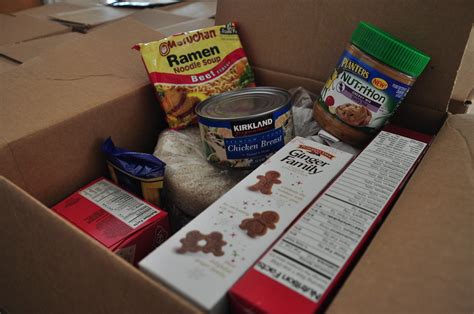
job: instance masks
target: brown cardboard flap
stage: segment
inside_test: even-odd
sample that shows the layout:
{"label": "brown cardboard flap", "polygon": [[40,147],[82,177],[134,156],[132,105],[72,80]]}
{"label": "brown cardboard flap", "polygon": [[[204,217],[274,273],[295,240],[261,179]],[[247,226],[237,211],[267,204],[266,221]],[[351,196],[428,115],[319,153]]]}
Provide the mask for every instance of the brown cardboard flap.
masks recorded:
{"label": "brown cardboard flap", "polygon": [[0,138],[0,165],[1,173],[0,171],[1,176],[4,176],[17,183],[22,186],[25,186],[25,181],[19,169],[12,151],[7,142]]}
{"label": "brown cardboard flap", "polygon": [[3,56],[0,56],[0,74],[4,72],[10,71],[17,68],[20,63],[19,63],[8,58]]}
{"label": "brown cardboard flap", "polygon": [[343,0],[327,1],[287,1],[263,0],[259,1],[243,0],[239,1],[221,0],[218,4],[216,19],[216,25],[231,21],[238,22],[242,42],[252,64],[259,67],[325,82],[330,74],[359,21],[367,21],[408,42],[431,56],[432,60],[407,97],[406,102],[445,112],[460,62],[472,24],[472,16],[466,12],[474,12],[474,2],[466,0],[447,3],[427,2],[422,0],[410,1],[347,1]]}
{"label": "brown cardboard flap", "polygon": [[186,16],[194,19],[203,18],[209,18],[214,17],[216,13],[217,1],[204,1],[202,2],[184,3],[180,5],[174,6],[176,7],[164,8],[169,12],[177,15]]}
{"label": "brown cardboard flap", "polygon": [[52,3],[54,4],[49,4],[36,7],[20,11],[15,13],[14,15],[27,15],[36,18],[48,20],[50,15],[64,12],[73,11],[84,8],[84,7],[79,5],[68,3]]}
{"label": "brown cardboard flap", "polygon": [[196,308],[158,283],[154,282],[129,264],[106,249],[13,185],[13,184],[0,176],[0,223],[2,227],[2,235],[0,239],[0,249],[2,253],[2,261],[0,269],[0,306],[10,313],[63,313],[67,309],[72,313],[168,313],[199,312]]}
{"label": "brown cardboard flap", "polygon": [[455,83],[453,89],[451,98],[455,100],[464,102],[468,98],[470,93],[474,88],[474,25],[471,30],[467,46],[466,46],[465,50]]}
{"label": "brown cardboard flap", "polygon": [[197,19],[185,22],[180,23],[162,28],[158,28],[159,32],[166,36],[199,29],[210,27],[215,25],[215,21],[213,19],[209,19],[205,18],[207,19]]}
{"label": "brown cardboard flap", "polygon": [[0,118],[0,133],[5,143],[0,155],[10,156],[16,165],[15,173],[8,163],[0,163],[0,172],[45,204],[52,205],[93,179],[105,174],[106,168],[99,146],[105,138],[111,135],[118,146],[140,151],[151,151],[156,143],[157,134],[162,126],[156,100],[139,55],[130,47],[138,41],[149,41],[162,38],[162,35],[134,21],[124,20],[97,29],[86,35],[53,48],[39,57],[31,59],[15,70],[0,76],[0,93],[2,97],[2,114]]}
{"label": "brown cardboard flap", "polygon": [[75,40],[67,42],[51,49],[40,57],[24,64],[12,74],[0,76],[0,93],[2,97],[2,114],[0,118],[0,133],[9,142],[16,140],[43,129],[121,96],[148,85],[148,79],[139,54],[130,48],[138,42],[156,40],[164,36],[132,20],[126,20],[107,25]]}
{"label": "brown cardboard flap", "polygon": [[62,33],[70,31],[68,27],[49,21],[39,19],[25,15],[11,16],[13,15],[0,14],[0,45],[16,43],[42,37],[50,36],[50,35]]}
{"label": "brown cardboard flap", "polygon": [[[151,151],[155,145],[159,130],[164,127],[160,124],[158,106],[151,86],[147,85],[141,88],[103,104],[99,106],[30,135],[10,143],[9,147],[16,165],[16,169],[24,180],[24,184],[14,182],[37,199],[48,206],[54,205],[65,197],[94,179],[107,174],[105,158],[101,151],[101,145],[106,138],[111,136],[117,146],[137,151]],[[9,169],[0,169],[0,174],[8,177]]]}
{"label": "brown cardboard flap", "polygon": [[409,129],[419,132],[432,135],[436,134],[443,125],[448,115],[448,112],[438,111],[428,107],[414,105],[404,101],[397,110],[395,114],[391,119],[391,123]]}
{"label": "brown cardboard flap", "polygon": [[132,9],[114,8],[103,6],[95,6],[91,7],[72,11],[57,13],[50,15],[51,19],[65,23],[71,25],[88,28],[102,24],[108,22],[123,18],[137,11]]}
{"label": "brown cardboard flap", "polygon": [[30,59],[39,55],[55,46],[68,40],[78,38],[82,35],[78,33],[69,32],[69,33],[60,34],[36,39],[24,42],[19,43],[0,46],[0,54],[5,56],[18,62],[22,63]]}
{"label": "brown cardboard flap", "polygon": [[474,307],[474,300],[471,295],[474,290],[474,249],[473,245],[474,233],[473,223],[474,185],[474,115],[456,115],[448,118],[431,147],[386,220],[361,259],[346,281],[330,306],[327,313],[471,313]]}
{"label": "brown cardboard flap", "polygon": [[256,79],[257,85],[262,86],[277,86],[283,88],[289,89],[295,87],[301,86],[311,91],[319,91],[324,84],[323,82],[311,79],[289,74],[279,72],[262,68],[256,66],[252,66]]}
{"label": "brown cardboard flap", "polygon": [[133,14],[129,17],[155,30],[165,27],[184,22],[192,20],[191,18],[173,14],[165,11],[156,10],[150,9],[146,9]]}
{"label": "brown cardboard flap", "polygon": [[[453,114],[460,114],[469,113],[471,112],[472,104],[474,98],[469,98],[464,101],[460,101],[452,99],[450,100],[449,107],[449,112]],[[474,88],[473,91],[474,93]]]}

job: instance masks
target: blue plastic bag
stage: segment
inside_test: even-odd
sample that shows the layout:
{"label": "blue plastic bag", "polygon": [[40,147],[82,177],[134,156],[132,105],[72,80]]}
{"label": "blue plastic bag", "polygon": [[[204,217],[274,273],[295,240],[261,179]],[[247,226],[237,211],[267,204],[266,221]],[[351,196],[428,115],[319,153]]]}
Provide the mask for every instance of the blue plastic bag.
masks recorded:
{"label": "blue plastic bag", "polygon": [[106,154],[108,162],[108,167],[112,180],[117,184],[126,190],[144,199],[149,202],[159,206],[160,204],[160,191],[163,187],[164,173],[166,164],[155,156],[151,154],[130,151],[126,149],[120,148],[115,146],[110,136],[102,145],[102,151]]}

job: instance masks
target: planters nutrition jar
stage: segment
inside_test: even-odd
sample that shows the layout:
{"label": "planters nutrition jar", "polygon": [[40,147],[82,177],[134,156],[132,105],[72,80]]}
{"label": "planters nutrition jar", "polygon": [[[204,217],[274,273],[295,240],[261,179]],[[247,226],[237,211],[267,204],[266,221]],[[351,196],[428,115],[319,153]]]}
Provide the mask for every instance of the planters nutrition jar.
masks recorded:
{"label": "planters nutrition jar", "polygon": [[351,40],[339,60],[335,69],[323,88],[320,96],[314,107],[314,117],[323,128],[341,140],[353,145],[361,146],[368,142],[392,115],[415,81],[425,68],[430,59],[427,55],[387,33],[365,22],[361,22],[353,34]]}

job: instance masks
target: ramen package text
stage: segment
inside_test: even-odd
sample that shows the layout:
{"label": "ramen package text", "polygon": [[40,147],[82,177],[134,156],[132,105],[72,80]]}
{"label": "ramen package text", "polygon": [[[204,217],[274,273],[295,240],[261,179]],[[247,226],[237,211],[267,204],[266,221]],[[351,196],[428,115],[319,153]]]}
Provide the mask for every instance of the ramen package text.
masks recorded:
{"label": "ramen package text", "polygon": [[255,86],[253,74],[242,46],[234,22],[226,25],[216,26],[170,36],[161,40],[148,43],[142,43],[135,46],[140,52],[151,82],[155,87],[162,107],[165,112],[167,122],[171,128],[182,128],[191,123],[195,123],[197,119],[194,110],[195,106],[201,101],[212,95],[242,88]]}

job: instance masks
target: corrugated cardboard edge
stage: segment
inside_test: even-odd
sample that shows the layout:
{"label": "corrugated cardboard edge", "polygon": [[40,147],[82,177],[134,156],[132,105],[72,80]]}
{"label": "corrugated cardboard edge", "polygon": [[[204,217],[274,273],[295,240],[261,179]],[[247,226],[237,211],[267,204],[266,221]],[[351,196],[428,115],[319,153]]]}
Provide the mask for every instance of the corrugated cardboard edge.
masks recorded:
{"label": "corrugated cardboard edge", "polygon": [[474,230],[473,226],[474,200],[474,115],[455,115],[449,117],[388,217],[328,309],[329,313],[471,313],[474,308],[474,300],[472,296],[474,289]]}
{"label": "corrugated cardboard edge", "polygon": [[67,24],[67,25],[80,26],[88,28],[116,20],[125,18],[127,16],[134,13],[137,10],[131,9],[126,9],[120,8],[120,9],[104,6],[93,6],[72,11],[62,12],[49,15],[49,18],[54,21],[56,21]]}
{"label": "corrugated cardboard edge", "polygon": [[[34,39],[41,38],[63,33],[70,32],[70,28],[48,20],[43,20],[26,15],[7,15],[1,14],[1,16],[4,20],[0,30],[3,35],[12,35],[7,37],[2,43],[2,45],[23,42]],[[25,30],[25,24],[29,28]]]}
{"label": "corrugated cardboard edge", "polygon": [[41,6],[35,7],[20,11],[14,13],[14,15],[27,15],[36,18],[47,20],[49,20],[49,15],[71,11],[80,9],[85,7],[84,6],[70,3],[62,2],[47,4]]}
{"label": "corrugated cardboard edge", "polygon": [[13,44],[9,44],[0,46],[0,54],[10,59],[20,63],[24,63],[26,61],[43,53],[52,47],[56,46],[68,40],[72,40],[81,36],[79,33],[73,32],[68,32],[39,38],[30,40],[23,42]]}
{"label": "corrugated cardboard edge", "polygon": [[[130,49],[124,44],[128,56],[132,57],[136,65],[130,68],[135,72],[123,71],[129,76],[136,72],[137,80],[132,79],[109,97],[102,97],[100,101],[88,98],[90,104],[79,112],[76,106],[68,108],[73,114],[67,111],[61,112],[62,99],[52,97],[47,105],[41,106],[41,102],[33,102],[35,110],[27,110],[27,114],[37,110],[49,119],[33,128],[31,124],[6,123],[16,120],[2,115],[2,145],[0,141],[0,173],[14,182],[47,206],[54,204],[93,179],[106,173],[104,157],[100,150],[100,145],[105,138],[112,136],[117,143],[132,150],[143,151],[151,151],[155,145],[159,130],[163,128],[164,124],[159,117],[159,111],[153,91],[153,86],[149,84],[138,54]],[[127,29],[136,34],[144,40],[163,36],[133,21],[121,21],[96,30],[87,36],[94,36],[92,43],[97,40],[102,43],[110,32],[114,33],[120,30]],[[66,45],[68,49],[64,50],[60,46],[46,54],[41,58],[35,58],[20,66],[25,67],[28,63],[36,70],[40,78],[47,66],[36,68],[34,63],[41,63],[45,60],[53,60],[64,51],[70,51],[69,45]],[[61,85],[63,89],[68,83],[70,73],[74,78],[80,75],[65,71],[66,83]],[[67,100],[70,95],[83,95],[72,89],[69,94],[65,91],[63,99]],[[54,120],[46,113],[54,110],[61,115]],[[101,77],[100,81],[93,78],[92,82],[85,85],[90,87],[96,82],[104,82],[105,78]],[[9,135],[7,124],[10,124],[12,131],[23,132],[20,136],[13,132]],[[54,100],[58,105],[54,109],[46,109]],[[18,113],[20,107],[11,105],[11,109]],[[117,47],[119,41],[112,41],[113,47]],[[50,88],[51,93],[55,93],[55,88]],[[129,60],[126,56],[120,60]],[[96,90],[103,85],[95,86]],[[21,130],[25,126],[29,130]],[[125,40],[122,33],[121,41]],[[64,78],[62,75],[54,78]],[[39,117],[33,113],[34,118]],[[110,87],[105,93],[110,92]],[[47,94],[47,99],[52,96]],[[81,70],[80,66],[75,70]],[[5,82],[12,78],[8,77]]]}
{"label": "corrugated cardboard edge", "polygon": [[[66,308],[72,313],[197,313],[198,309],[160,284],[155,282],[84,234],[15,186],[3,177],[0,177],[0,194],[2,235],[0,239],[0,250],[2,254],[2,263],[0,263],[0,307],[12,313],[63,313]],[[33,272],[30,269],[43,270]]]}
{"label": "corrugated cardboard edge", "polygon": [[454,85],[448,110],[452,113],[468,113],[474,99],[474,26],[473,24],[470,34],[463,56],[460,67],[459,67]]}

